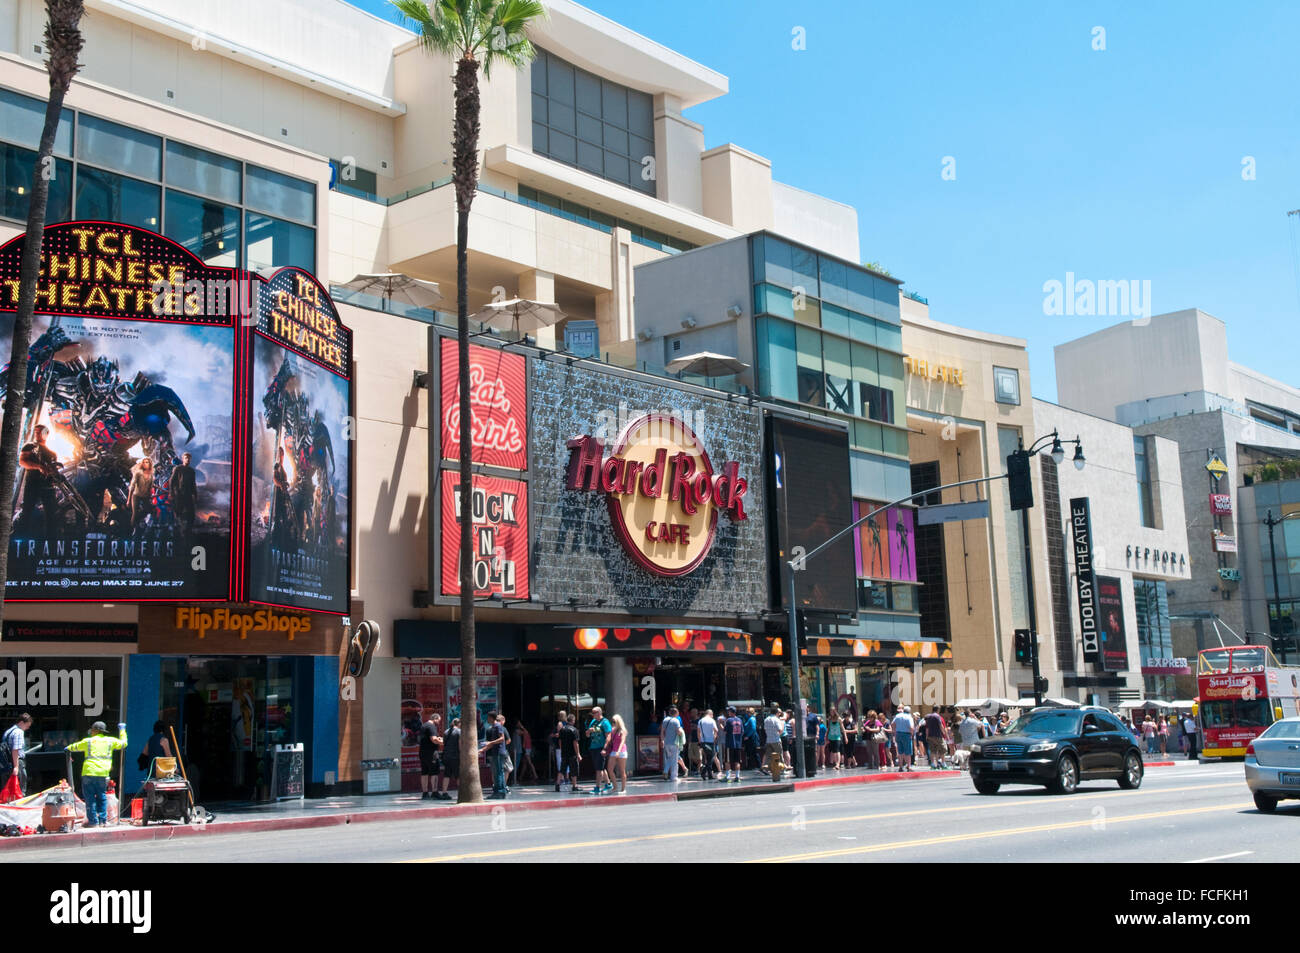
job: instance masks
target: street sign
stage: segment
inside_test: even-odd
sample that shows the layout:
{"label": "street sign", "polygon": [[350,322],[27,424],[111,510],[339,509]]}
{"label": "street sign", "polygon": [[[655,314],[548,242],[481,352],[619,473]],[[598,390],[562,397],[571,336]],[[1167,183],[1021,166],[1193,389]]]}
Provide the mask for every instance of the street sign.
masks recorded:
{"label": "street sign", "polygon": [[975,501],[933,505],[920,508],[916,511],[918,525],[924,526],[959,521],[989,518],[989,500],[977,500]]}
{"label": "street sign", "polygon": [[1216,453],[1205,465],[1205,469],[1214,477],[1216,481],[1228,473],[1228,467]]}

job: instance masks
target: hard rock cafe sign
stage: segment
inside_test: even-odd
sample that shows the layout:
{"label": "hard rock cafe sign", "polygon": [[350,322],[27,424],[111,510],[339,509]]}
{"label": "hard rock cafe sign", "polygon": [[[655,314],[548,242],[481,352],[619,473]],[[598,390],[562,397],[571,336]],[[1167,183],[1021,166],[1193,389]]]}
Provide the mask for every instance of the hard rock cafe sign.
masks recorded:
{"label": "hard rock cafe sign", "polygon": [[565,485],[571,490],[605,493],[614,533],[634,561],[651,573],[669,577],[689,574],[705,560],[713,544],[720,511],[736,522],[747,518],[743,505],[748,486],[736,462],[726,462],[716,469],[696,434],[680,418],[651,413],[629,422],[607,456],[603,439],[591,436],[580,436],[566,442],[571,451]]}

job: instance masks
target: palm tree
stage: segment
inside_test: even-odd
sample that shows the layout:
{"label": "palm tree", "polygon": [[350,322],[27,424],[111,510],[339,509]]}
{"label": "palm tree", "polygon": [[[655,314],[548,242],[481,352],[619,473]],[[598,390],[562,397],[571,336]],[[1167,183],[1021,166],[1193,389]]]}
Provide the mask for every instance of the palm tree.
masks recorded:
{"label": "palm tree", "polygon": [[84,10],[84,0],[46,0],[47,20],[45,39],[50,92],[36,160],[20,268],[19,300],[15,320],[0,445],[0,621],[3,617],[3,597],[7,574],[7,556],[12,524],[16,470],[26,390],[28,359],[50,182],[54,171],[53,147],[64,100],[72,80],[81,67],[78,61],[84,42],[79,26]]}
{"label": "palm tree", "polygon": [[[478,183],[478,141],[480,130],[479,66],[489,79],[492,66],[500,61],[518,69],[535,57],[535,50],[524,32],[529,23],[546,15],[542,3],[531,0],[392,0],[394,7],[419,29],[421,44],[430,54],[449,56],[455,63],[454,89],[453,176],[457,202],[457,273],[460,430],[459,449],[459,482],[464,500],[472,486],[467,242],[470,209]],[[461,803],[483,800],[478,765],[478,744],[473,564],[471,520],[462,515],[459,557],[462,720],[459,797]]]}

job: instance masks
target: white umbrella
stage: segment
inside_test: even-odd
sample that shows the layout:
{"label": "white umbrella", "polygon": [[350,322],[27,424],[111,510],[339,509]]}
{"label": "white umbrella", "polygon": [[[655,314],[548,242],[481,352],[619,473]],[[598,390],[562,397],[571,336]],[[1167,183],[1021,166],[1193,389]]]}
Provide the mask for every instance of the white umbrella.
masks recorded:
{"label": "white umbrella", "polygon": [[404,274],[391,273],[359,274],[342,286],[349,290],[381,297],[390,302],[394,300],[416,308],[430,308],[443,299],[437,283],[408,276]]}
{"label": "white umbrella", "polygon": [[534,333],[540,329],[552,326],[568,316],[555,304],[519,298],[490,303],[468,317],[488,327],[519,333]]}
{"label": "white umbrella", "polygon": [[1195,700],[1191,699],[1186,699],[1182,700],[1176,700],[1170,703],[1170,707],[1177,709],[1185,709],[1189,710],[1197,704]]}
{"label": "white umbrella", "polygon": [[684,373],[710,377],[731,376],[749,369],[749,365],[733,357],[710,352],[699,352],[674,359],[665,366],[667,370],[674,373]]}

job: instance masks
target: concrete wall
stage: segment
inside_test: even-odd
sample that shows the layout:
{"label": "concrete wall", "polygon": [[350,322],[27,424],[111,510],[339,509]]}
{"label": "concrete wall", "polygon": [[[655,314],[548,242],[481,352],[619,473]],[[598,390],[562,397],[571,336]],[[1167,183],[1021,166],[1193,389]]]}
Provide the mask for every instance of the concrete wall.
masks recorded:
{"label": "concrete wall", "polygon": [[771,184],[772,228],[774,232],[854,263],[861,261],[857,210],[851,206],[773,180]]}
{"label": "concrete wall", "polygon": [[703,183],[703,213],[745,232],[759,231],[773,227],[773,184],[771,178],[771,164],[769,160],[729,143],[703,153],[699,161]]}

